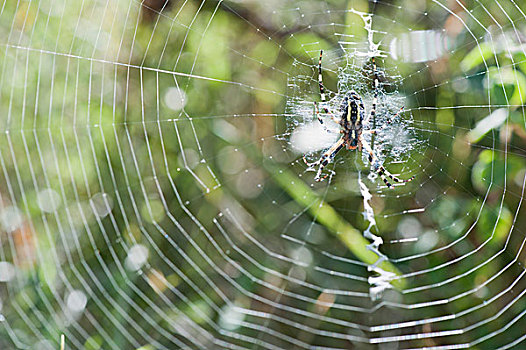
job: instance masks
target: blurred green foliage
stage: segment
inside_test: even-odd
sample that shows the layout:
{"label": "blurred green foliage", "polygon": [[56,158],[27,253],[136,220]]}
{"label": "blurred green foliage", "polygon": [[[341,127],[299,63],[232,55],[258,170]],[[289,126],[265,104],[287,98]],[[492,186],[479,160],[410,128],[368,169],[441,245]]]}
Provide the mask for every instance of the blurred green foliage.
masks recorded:
{"label": "blurred green foliage", "polygon": [[[0,330],[0,348],[12,348],[14,339],[31,344],[43,336],[54,346],[63,332],[71,348],[104,349],[113,347],[146,350],[168,346],[173,337],[185,342],[181,330],[191,319],[215,337],[225,338],[216,327],[225,304],[287,316],[314,329],[355,333],[322,321],[324,316],[351,320],[359,324],[380,324],[387,320],[402,322],[391,309],[381,308],[372,323],[369,314],[316,305],[324,289],[369,293],[368,266],[376,260],[361,233],[368,226],[363,217],[363,202],[358,187],[354,155],[335,165],[336,175],[330,184],[313,184],[300,158],[286,143],[292,118],[283,114],[289,97],[288,78],[301,73],[313,77],[312,97],[317,99],[316,66],[320,46],[336,56],[338,45],[333,22],[359,43],[368,35],[359,16],[344,9],[374,11],[379,26],[389,25],[392,2],[376,6],[364,1],[301,1],[313,14],[310,27],[286,4],[277,4],[276,14],[263,2],[170,1],[160,15],[136,2],[4,2],[1,14],[2,56],[1,96],[0,187],[3,208],[18,207],[24,220],[14,231],[2,232],[2,260],[14,262],[21,274],[16,283],[1,287],[4,317],[10,324]],[[510,234],[526,226],[526,217],[518,213],[524,194],[526,132],[523,106],[526,93],[526,57],[523,51],[500,50],[497,40],[476,42],[465,33],[456,36],[457,49],[433,63],[384,63],[394,65],[404,79],[401,87],[424,146],[409,156],[408,165],[390,164],[392,169],[411,169],[418,179],[391,192],[373,191],[377,220],[375,232],[388,242],[403,235],[399,228],[406,215],[395,215],[407,209],[426,209],[414,215],[429,246],[386,244],[381,250],[394,259],[381,267],[398,275],[440,265],[465,255],[461,263],[396,282],[405,305],[455,296],[488,280],[517,254],[520,239]],[[447,14],[430,3],[431,17],[414,10],[395,17],[399,24],[422,30],[447,22]],[[423,309],[407,317],[431,318],[439,314],[456,314],[501,291],[491,284],[480,297],[454,299],[443,307],[447,312]],[[89,297],[86,312],[81,316],[68,314],[64,299],[70,289],[83,289]],[[129,269],[125,264],[130,247],[140,244],[149,247],[148,262],[140,269]],[[451,322],[447,328],[458,329],[491,315],[508,303],[498,299],[493,307]],[[475,135],[468,133],[491,114],[494,108],[448,108],[485,105],[507,109],[506,117]],[[318,324],[297,314],[259,304],[258,296],[293,309],[321,314]],[[465,278],[452,281],[447,287],[412,293],[411,286],[432,285],[466,272],[472,266],[482,267]],[[46,213],[37,199],[47,187],[57,192],[61,207]],[[174,110],[166,101],[166,91],[175,88],[184,91],[184,109]],[[350,344],[343,339],[328,339],[313,333],[300,341],[337,347]],[[447,245],[462,237],[459,243],[415,262],[396,259]],[[376,301],[349,295],[337,295],[337,303],[373,307]],[[292,238],[304,243],[312,255],[312,261],[285,259],[299,247]],[[242,336],[259,339],[258,330],[240,326],[233,331],[243,345]],[[270,319],[267,326],[294,337],[297,329]],[[481,326],[464,337],[466,341],[482,337],[493,328]],[[326,74],[326,86],[336,89],[336,74]],[[320,267],[358,278],[345,278],[315,269]],[[509,286],[517,275],[508,271],[501,283]],[[309,288],[289,281],[287,276],[321,288]],[[477,39],[486,33],[471,22]],[[244,319],[255,324],[265,323],[255,315]],[[414,341],[415,346],[434,345],[433,341]],[[507,336],[514,339],[522,332],[514,328]],[[325,18],[326,5],[338,9]],[[483,263],[488,256],[496,256],[490,265]],[[413,332],[431,331],[420,325]],[[492,11],[494,1],[482,2]],[[484,246],[484,255],[471,254]]]}

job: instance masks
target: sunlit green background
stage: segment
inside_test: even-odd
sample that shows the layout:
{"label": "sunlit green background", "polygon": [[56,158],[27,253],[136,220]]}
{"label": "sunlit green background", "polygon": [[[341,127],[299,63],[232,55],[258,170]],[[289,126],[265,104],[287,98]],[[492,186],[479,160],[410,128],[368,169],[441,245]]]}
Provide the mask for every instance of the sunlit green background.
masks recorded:
{"label": "sunlit green background", "polygon": [[[524,253],[526,218],[523,208],[525,172],[526,20],[523,1],[221,1],[3,1],[0,7],[0,222],[0,348],[59,349],[60,334],[65,334],[66,349],[259,348],[411,348],[472,343],[469,348],[495,349],[524,335],[526,311]],[[346,60],[338,41],[366,42],[363,19],[353,11],[373,13],[374,40],[388,53],[393,40],[414,31],[434,30],[442,35],[434,59],[420,62],[410,59],[431,42],[398,50],[398,60],[388,55],[381,60],[381,69],[399,74],[398,92],[406,97],[406,113],[421,145],[394,163],[388,155],[385,166],[405,179],[415,174],[415,181],[388,191],[378,180],[368,182],[377,224],[372,231],[385,240],[380,250],[390,258],[379,266],[399,276],[379,300],[370,299],[370,277],[377,275],[367,268],[377,260],[362,233],[367,227],[357,171],[365,178],[370,170],[357,154],[342,151],[334,165],[335,177],[318,184],[288,141],[298,119],[286,106],[296,96],[289,82],[302,75],[311,83],[302,94],[319,102],[316,66],[320,48],[326,50],[325,86],[336,92],[338,64]],[[373,327],[415,320],[421,321],[388,331]],[[385,338],[414,333],[422,337],[388,342]],[[415,243],[391,243],[411,236],[420,239]],[[385,341],[385,347],[367,343],[369,339]]]}

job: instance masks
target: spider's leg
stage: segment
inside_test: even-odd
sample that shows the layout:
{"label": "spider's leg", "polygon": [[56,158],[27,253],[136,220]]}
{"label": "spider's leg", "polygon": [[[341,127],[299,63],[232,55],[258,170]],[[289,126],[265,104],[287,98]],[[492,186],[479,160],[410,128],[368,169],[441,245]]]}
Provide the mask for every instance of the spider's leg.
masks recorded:
{"label": "spider's leg", "polygon": [[382,132],[384,130],[398,117],[402,114],[404,110],[404,106],[402,106],[398,112],[389,119],[387,121],[378,131],[378,132]]}
{"label": "spider's leg", "polygon": [[367,116],[364,121],[364,124],[367,124],[372,117],[373,119],[376,113],[376,112],[378,97],[378,88],[379,82],[376,61],[375,57],[372,57],[373,70],[374,76],[374,93],[372,105],[370,113]]}
{"label": "spider's leg", "polygon": [[319,111],[318,104],[317,102],[314,102],[315,110],[315,114],[319,122],[323,127],[324,125],[325,130],[328,131],[325,126],[323,120],[320,115]]}
{"label": "spider's leg", "polygon": [[343,147],[344,140],[342,136],[338,141],[334,144],[325,152],[323,154],[320,159],[315,162],[311,163],[307,162],[307,161],[304,155],[303,159],[309,168],[313,168],[314,167],[319,166],[314,180],[318,182],[323,180],[328,176],[321,177],[322,172],[325,166],[329,164],[335,156]]}
{"label": "spider's leg", "polygon": [[[322,60],[323,50],[320,50],[320,53],[318,65],[318,80],[320,93],[321,101],[322,103],[326,103],[326,97],[325,88],[323,83],[322,72]],[[330,114],[334,121],[335,120],[338,124],[338,121],[336,121],[334,116],[327,108],[322,106],[324,113],[329,114]]]}
{"label": "spider's leg", "polygon": [[325,89],[323,84],[322,75],[322,60],[323,50],[320,50],[320,54],[319,58],[318,69],[319,76],[318,77],[319,86],[321,99],[324,104],[326,101]]}
{"label": "spider's leg", "polygon": [[[323,120],[319,111],[319,106],[317,102],[314,102],[315,110],[315,114],[319,122],[328,133],[334,133],[338,131],[328,129]],[[331,118],[335,123],[339,125],[339,121],[337,120],[335,116],[326,109],[325,108],[326,114],[329,114]]]}
{"label": "spider's leg", "polygon": [[383,181],[389,189],[393,186],[386,178],[386,176],[392,180],[399,183],[406,183],[411,181],[416,177],[414,176],[405,180],[399,178],[395,176],[385,169],[378,158],[374,153],[370,146],[364,141],[361,138],[360,140],[363,147],[368,153],[368,159],[371,164],[373,168],[381,177]]}

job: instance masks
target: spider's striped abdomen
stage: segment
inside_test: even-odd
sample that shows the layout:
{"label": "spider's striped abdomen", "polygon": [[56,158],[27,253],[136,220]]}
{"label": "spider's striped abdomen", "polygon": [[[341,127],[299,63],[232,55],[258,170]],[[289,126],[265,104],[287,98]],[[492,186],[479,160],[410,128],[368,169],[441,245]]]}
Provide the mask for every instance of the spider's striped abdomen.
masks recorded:
{"label": "spider's striped abdomen", "polygon": [[345,145],[347,149],[355,149],[360,146],[359,138],[361,137],[362,129],[362,124],[364,117],[364,106],[361,98],[355,91],[349,91],[344,98],[341,104],[340,109],[342,114],[340,121]]}

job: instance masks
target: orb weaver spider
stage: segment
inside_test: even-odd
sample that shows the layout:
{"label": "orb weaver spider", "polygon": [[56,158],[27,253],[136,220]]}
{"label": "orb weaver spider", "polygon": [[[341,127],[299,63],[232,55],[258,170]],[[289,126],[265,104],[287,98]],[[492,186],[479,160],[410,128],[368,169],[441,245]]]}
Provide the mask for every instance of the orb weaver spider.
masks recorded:
{"label": "orb weaver spider", "polygon": [[[404,183],[412,181],[414,176],[408,179],[400,179],[392,174],[384,168],[381,162],[374,152],[372,148],[362,137],[363,134],[375,134],[382,131],[391,124],[391,122],[403,112],[404,106],[394,115],[378,130],[364,130],[364,125],[368,125],[369,121],[375,116],[378,99],[378,87],[379,83],[377,67],[375,57],[371,57],[374,75],[374,93],[371,110],[366,117],[366,110],[361,97],[358,93],[352,90],[347,92],[340,103],[338,117],[323,105],[327,103],[322,77],[322,60],[323,50],[321,50],[318,65],[318,79],[321,101],[321,107],[325,116],[329,116],[340,128],[339,133],[343,135],[315,162],[309,163],[303,155],[303,160],[307,165],[309,170],[313,170],[319,165],[314,181],[323,181],[329,175],[321,176],[324,168],[333,160],[338,152],[344,147],[351,151],[357,148],[361,152],[363,147],[368,154],[368,159],[371,164],[374,171],[379,174],[385,184],[390,188],[394,186],[385,177],[390,178],[393,182]],[[337,132],[326,127],[319,111],[320,105],[314,101],[315,114],[319,122],[327,132],[332,133]]]}

